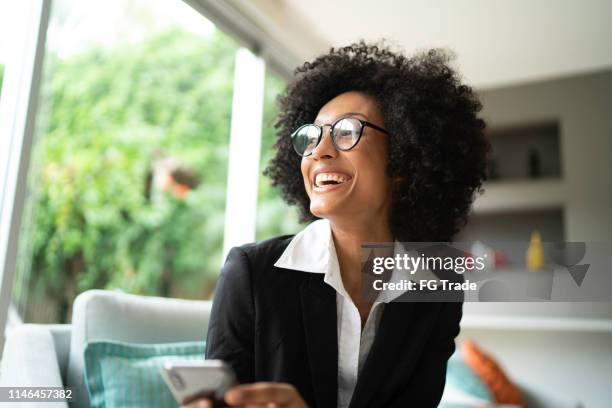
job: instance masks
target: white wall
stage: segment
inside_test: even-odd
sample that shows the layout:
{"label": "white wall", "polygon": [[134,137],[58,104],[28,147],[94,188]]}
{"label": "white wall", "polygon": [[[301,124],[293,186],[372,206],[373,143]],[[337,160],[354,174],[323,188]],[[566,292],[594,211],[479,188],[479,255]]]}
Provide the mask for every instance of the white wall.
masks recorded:
{"label": "white wall", "polygon": [[[471,338],[492,354],[508,371],[512,379],[540,399],[538,406],[554,407],[577,406],[578,402],[589,408],[612,407],[612,303],[473,303],[464,305],[465,326],[458,340]],[[560,125],[561,170],[565,190],[564,215],[565,241],[603,241],[612,246],[612,71],[591,74],[481,92],[484,107],[483,116],[492,127],[514,126],[558,120]],[[522,327],[503,324],[505,316],[527,323]],[[491,329],[476,323],[483,315],[488,322],[501,322]],[[556,330],[544,330],[537,324],[548,324],[552,322],[559,326]]]}
{"label": "white wall", "polygon": [[[315,33],[334,46],[342,46],[363,38],[367,40],[389,39],[411,53],[415,50],[433,47],[449,47],[457,54],[460,70],[470,84],[489,87],[563,76],[612,67],[612,3],[608,0],[521,0],[505,1],[473,0],[465,1],[441,0],[434,2],[423,0],[379,0],[375,1],[357,0],[258,0],[259,3],[273,3],[285,10],[289,8],[308,22],[311,28],[304,35]],[[338,27],[337,21],[342,21],[342,29]]]}

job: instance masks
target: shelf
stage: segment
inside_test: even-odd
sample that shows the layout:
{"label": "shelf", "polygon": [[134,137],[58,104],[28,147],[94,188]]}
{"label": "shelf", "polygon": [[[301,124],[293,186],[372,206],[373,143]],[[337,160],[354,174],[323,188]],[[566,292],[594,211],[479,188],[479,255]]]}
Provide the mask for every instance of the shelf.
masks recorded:
{"label": "shelf", "polygon": [[556,178],[545,179],[512,181],[500,181],[485,183],[484,188],[485,192],[476,198],[473,207],[474,213],[490,213],[501,212],[524,211],[548,209],[558,209],[563,208],[566,198],[566,192],[565,185],[562,179]]}
{"label": "shelf", "polygon": [[462,329],[504,330],[535,331],[562,331],[577,332],[612,333],[612,320],[606,319],[572,318],[538,317],[493,316],[464,315],[461,324]]}
{"label": "shelf", "polygon": [[493,128],[486,130],[491,144],[491,149],[488,159],[488,172],[491,181],[495,179],[506,180],[515,180],[528,179],[531,174],[544,178],[561,178],[560,131],[558,121],[540,123],[522,124],[517,126],[500,128]]}

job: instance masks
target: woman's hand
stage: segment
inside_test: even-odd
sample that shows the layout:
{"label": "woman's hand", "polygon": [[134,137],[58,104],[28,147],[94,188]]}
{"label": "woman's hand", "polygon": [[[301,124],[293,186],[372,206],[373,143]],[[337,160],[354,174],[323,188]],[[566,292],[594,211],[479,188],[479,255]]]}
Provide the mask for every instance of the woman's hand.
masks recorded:
{"label": "woman's hand", "polygon": [[[224,397],[227,404],[232,407],[251,407],[274,408],[307,408],[306,404],[295,387],[287,383],[259,382],[258,383],[246,384],[233,387],[227,391]],[[183,408],[213,408],[212,401],[205,399],[201,399],[192,402]]]}

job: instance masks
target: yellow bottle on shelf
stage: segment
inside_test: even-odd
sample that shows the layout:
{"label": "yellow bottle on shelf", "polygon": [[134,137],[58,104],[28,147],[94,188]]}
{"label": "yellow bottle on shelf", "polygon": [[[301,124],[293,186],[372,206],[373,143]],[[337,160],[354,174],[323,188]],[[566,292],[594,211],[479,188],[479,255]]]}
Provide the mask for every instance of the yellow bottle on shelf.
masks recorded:
{"label": "yellow bottle on shelf", "polygon": [[528,269],[534,271],[541,269],[544,265],[544,253],[542,245],[540,233],[536,230],[531,233],[530,245],[527,250],[526,257],[526,264]]}

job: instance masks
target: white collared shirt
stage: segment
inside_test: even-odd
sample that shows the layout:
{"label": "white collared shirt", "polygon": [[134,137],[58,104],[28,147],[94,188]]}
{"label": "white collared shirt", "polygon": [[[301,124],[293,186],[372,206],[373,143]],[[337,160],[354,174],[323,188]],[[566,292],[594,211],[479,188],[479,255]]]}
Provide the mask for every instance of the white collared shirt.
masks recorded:
{"label": "white collared shirt", "polygon": [[343,284],[336,252],[331,232],[329,221],[322,219],[313,222],[294,237],[275,264],[276,267],[315,273],[325,273],[324,281],[336,290],[338,354],[338,386],[337,407],[342,408],[348,407],[356,384],[359,373],[373,343],[385,303],[374,302],[362,332],[359,311],[347,292]]}

